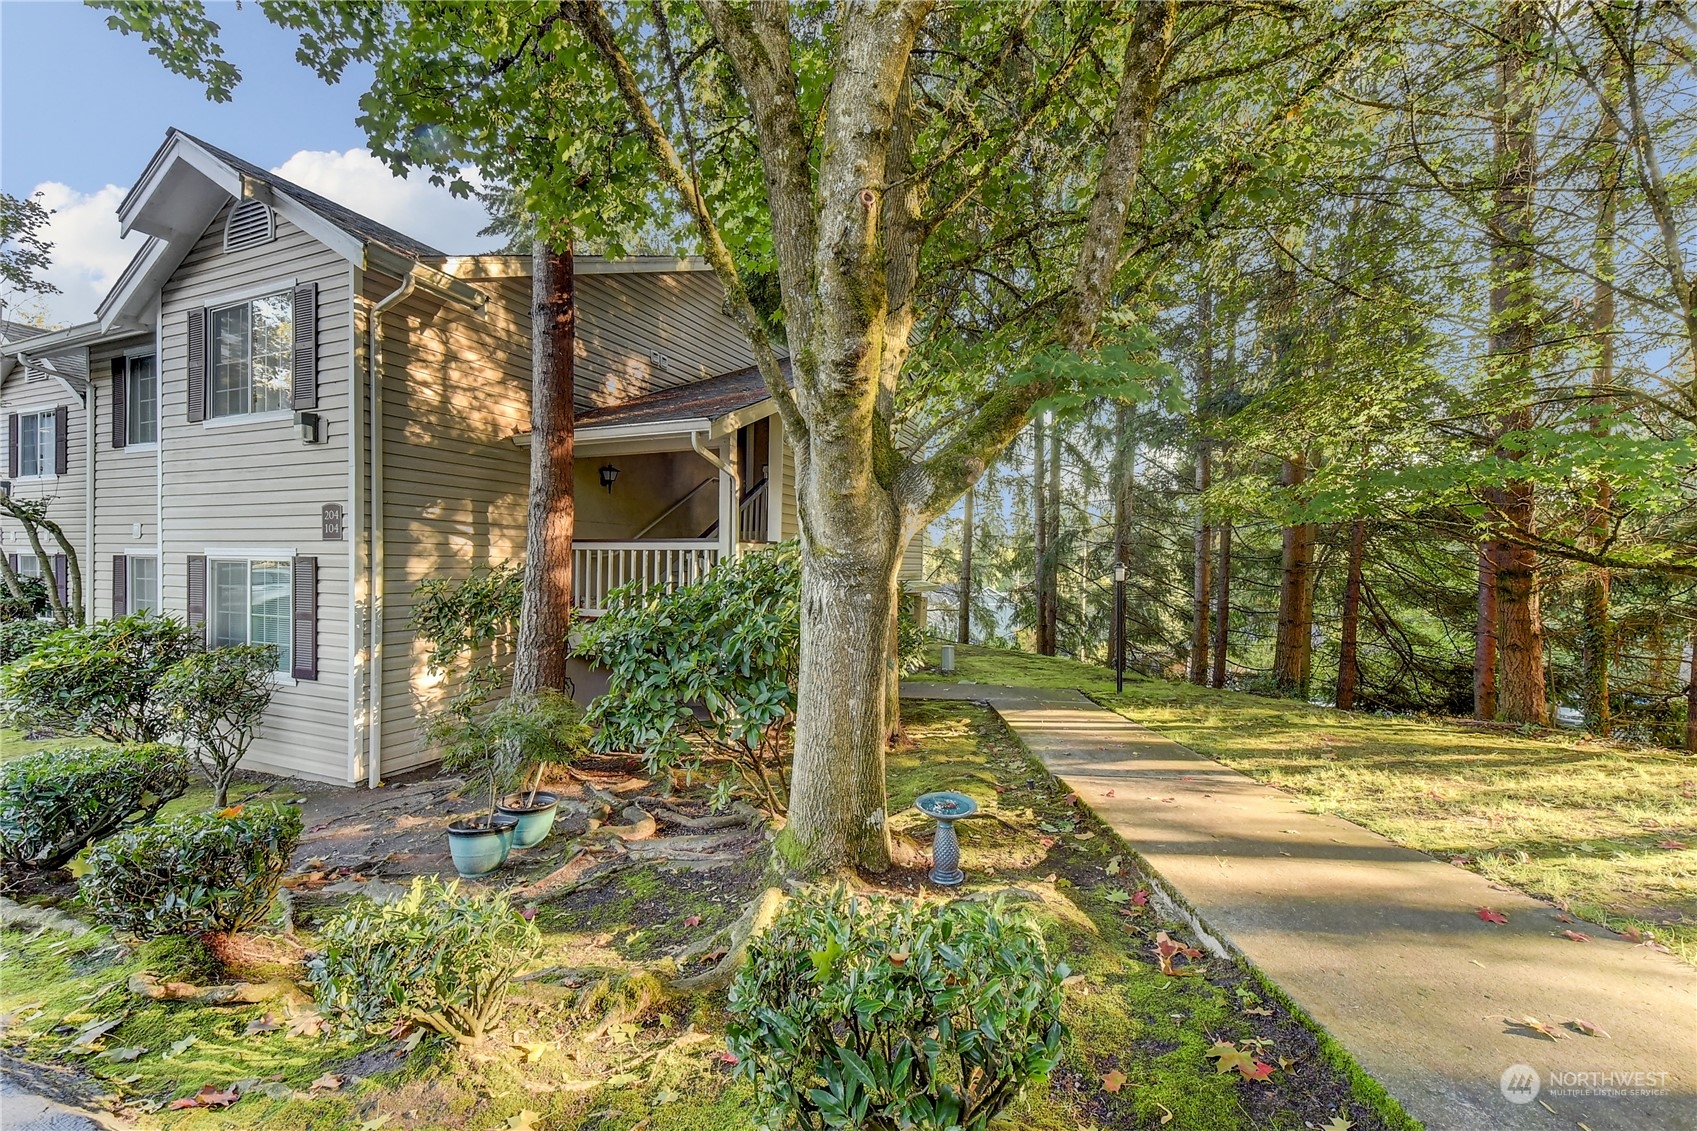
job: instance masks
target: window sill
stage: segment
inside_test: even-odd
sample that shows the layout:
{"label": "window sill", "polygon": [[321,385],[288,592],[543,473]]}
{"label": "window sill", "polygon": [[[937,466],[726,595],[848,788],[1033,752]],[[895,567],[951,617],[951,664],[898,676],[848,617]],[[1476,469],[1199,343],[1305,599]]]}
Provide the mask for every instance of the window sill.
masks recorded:
{"label": "window sill", "polygon": [[255,413],[209,418],[202,422],[205,429],[235,428],[250,425],[262,425],[281,422],[293,423],[295,412],[291,409],[261,413]]}
{"label": "window sill", "polygon": [[156,452],[160,446],[157,441],[142,443],[127,443],[121,448],[111,449],[112,454],[118,454],[131,453],[148,454]]}
{"label": "window sill", "polygon": [[48,484],[55,483],[62,477],[54,474],[46,475],[20,475],[11,481],[15,484]]}

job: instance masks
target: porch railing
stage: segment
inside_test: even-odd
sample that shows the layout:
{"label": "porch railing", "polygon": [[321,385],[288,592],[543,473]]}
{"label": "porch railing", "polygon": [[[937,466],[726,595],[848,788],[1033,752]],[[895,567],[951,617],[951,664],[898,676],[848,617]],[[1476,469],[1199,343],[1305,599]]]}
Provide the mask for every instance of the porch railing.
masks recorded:
{"label": "porch railing", "polygon": [[573,545],[573,604],[582,615],[596,616],[605,611],[607,593],[631,582],[672,587],[697,581],[713,568],[719,558],[718,539],[684,539],[678,540],[605,541],[576,541]]}

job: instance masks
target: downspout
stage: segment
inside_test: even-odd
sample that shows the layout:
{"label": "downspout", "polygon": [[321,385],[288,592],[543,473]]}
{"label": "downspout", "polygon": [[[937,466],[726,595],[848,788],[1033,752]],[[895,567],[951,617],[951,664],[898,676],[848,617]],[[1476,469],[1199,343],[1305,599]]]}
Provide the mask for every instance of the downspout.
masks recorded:
{"label": "downspout", "polygon": [[406,299],[418,286],[416,266],[407,270],[398,288],[370,306],[368,317],[370,505],[368,509],[370,546],[369,565],[368,651],[366,689],[367,700],[368,784],[371,789],[381,786],[384,608],[383,406],[382,397],[382,318],[385,313]]}
{"label": "downspout", "polygon": [[728,462],[718,453],[701,445],[701,432],[690,432],[690,442],[694,451],[732,481],[731,500],[727,515],[721,515],[721,533],[728,531],[728,557],[736,556],[740,532],[738,525],[740,517],[742,488],[740,476],[733,462]]}

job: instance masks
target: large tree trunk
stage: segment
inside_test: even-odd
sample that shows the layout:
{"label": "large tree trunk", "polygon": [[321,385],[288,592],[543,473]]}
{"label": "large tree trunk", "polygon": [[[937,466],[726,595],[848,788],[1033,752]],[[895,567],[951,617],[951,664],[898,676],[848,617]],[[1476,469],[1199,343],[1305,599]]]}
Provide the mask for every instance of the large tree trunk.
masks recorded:
{"label": "large tree trunk", "polygon": [[[1492,271],[1490,348],[1496,396],[1508,407],[1500,419],[1499,453],[1512,460],[1521,454],[1513,435],[1531,428],[1537,317],[1531,223],[1536,169],[1536,111],[1531,79],[1532,63],[1525,46],[1539,28],[1540,13],[1533,0],[1510,0],[1502,10],[1498,66],[1499,106],[1494,134],[1498,171],[1491,228]],[[1511,536],[1504,538],[1497,557],[1497,719],[1510,723],[1548,723],[1536,553]],[[1535,491],[1530,481],[1509,481],[1501,488],[1499,518],[1508,531],[1528,536],[1535,527]]]}
{"label": "large tree trunk", "polygon": [[971,644],[971,611],[973,584],[972,573],[972,556],[974,533],[974,491],[970,488],[964,496],[961,544],[958,613],[958,643]]}
{"label": "large tree trunk", "polygon": [[1195,422],[1198,438],[1194,446],[1195,484],[1197,495],[1193,549],[1193,578],[1191,644],[1189,678],[1192,683],[1201,686],[1207,682],[1209,671],[1208,657],[1210,638],[1209,623],[1213,534],[1202,497],[1210,486],[1212,449],[1204,433],[1213,379],[1212,288],[1204,284],[1199,295],[1200,354],[1196,385]]}
{"label": "large tree trunk", "polygon": [[1687,716],[1685,734],[1685,749],[1688,754],[1697,755],[1697,618],[1693,619],[1688,650],[1689,663],[1687,671]]}
{"label": "large tree trunk", "polygon": [[1497,712],[1497,624],[1497,564],[1499,545],[1495,540],[1485,540],[1478,545],[1477,593],[1474,676],[1474,717],[1483,721],[1495,720]]}
{"label": "large tree trunk", "polygon": [[1353,710],[1359,682],[1358,638],[1364,552],[1366,532],[1364,519],[1357,519],[1352,523],[1342,615],[1339,663],[1335,700],[1337,708],[1344,710]]}
{"label": "large tree trunk", "polygon": [[1048,470],[1045,482],[1047,497],[1045,512],[1048,524],[1044,539],[1047,562],[1044,571],[1046,591],[1045,620],[1046,655],[1055,655],[1059,651],[1060,565],[1061,489],[1063,444],[1059,418],[1051,417],[1049,421]]}
{"label": "large tree trunk", "polygon": [[1034,547],[1035,631],[1035,651],[1041,655],[1054,655],[1054,642],[1048,634],[1052,622],[1048,606],[1050,592],[1048,574],[1051,564],[1048,540],[1049,530],[1047,476],[1048,472],[1047,431],[1043,414],[1038,413],[1032,423],[1033,449],[1033,520],[1035,539]]}
{"label": "large tree trunk", "polygon": [[1230,587],[1232,572],[1232,520],[1228,517],[1221,520],[1218,533],[1219,562],[1216,574],[1215,605],[1213,617],[1213,643],[1210,685],[1215,688],[1224,688],[1227,674],[1227,653],[1230,607]]}
{"label": "large tree trunk", "polygon": [[572,545],[575,525],[574,472],[574,349],[575,315],[573,255],[569,245],[559,250],[538,238],[533,251],[533,355],[531,409],[531,480],[522,607],[514,675],[514,692],[529,692],[545,688],[564,690],[568,683],[567,667],[572,585]]}
{"label": "large tree trunk", "polygon": [[[1317,529],[1313,523],[1286,526],[1283,531],[1279,614],[1273,670],[1274,685],[1281,695],[1307,698],[1309,691],[1312,649],[1313,560]],[[1300,487],[1307,480],[1308,464],[1306,454],[1300,454],[1283,462],[1280,483],[1287,488]]]}
{"label": "large tree trunk", "polygon": [[[1125,564],[1129,576],[1131,572],[1130,548],[1131,540],[1132,489],[1135,483],[1135,469],[1137,446],[1131,434],[1132,409],[1123,401],[1118,401],[1115,408],[1114,450],[1111,486],[1113,505],[1112,516],[1113,564]],[[1126,652],[1126,609],[1122,606],[1110,633],[1110,664]]]}

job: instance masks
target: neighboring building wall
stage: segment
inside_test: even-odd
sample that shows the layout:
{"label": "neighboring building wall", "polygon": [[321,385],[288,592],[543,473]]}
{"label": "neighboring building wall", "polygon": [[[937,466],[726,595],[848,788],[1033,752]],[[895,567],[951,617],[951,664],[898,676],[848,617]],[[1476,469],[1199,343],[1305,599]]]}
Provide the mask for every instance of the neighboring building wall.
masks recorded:
{"label": "neighboring building wall", "polygon": [[[51,497],[47,517],[60,524],[75,549],[85,575],[84,588],[87,596],[86,454],[87,432],[83,401],[58,379],[44,375],[45,370],[33,362],[27,375],[22,365],[14,368],[0,388],[0,479],[6,479],[11,462],[10,418],[15,414],[23,415],[54,411],[63,406],[67,439],[63,473],[41,477],[21,477],[11,481],[15,498],[33,500]],[[34,556],[21,525],[8,517],[0,519],[0,552]],[[50,557],[58,552],[55,540],[44,532],[43,545]],[[43,574],[50,573],[51,562],[44,563]]]}
{"label": "neighboring building wall", "polygon": [[[383,344],[384,528],[385,540],[381,771],[385,778],[438,757],[423,743],[418,721],[453,690],[426,670],[423,646],[408,628],[416,585],[430,577],[464,577],[475,566],[523,557],[528,502],[529,452],[512,441],[529,424],[530,279],[479,277],[473,283],[491,297],[483,318],[418,292],[385,315]],[[393,291],[399,280],[372,274],[366,277],[366,297],[379,299]]]}
{"label": "neighboring building wall", "polygon": [[755,360],[740,327],[724,311],[723,288],[711,270],[664,273],[581,273],[576,277],[577,342],[574,378],[580,409],[603,406],[752,366]]}
{"label": "neighboring building wall", "polygon": [[159,506],[158,475],[160,452],[159,444],[126,444],[124,448],[113,447],[112,415],[115,402],[112,383],[112,359],[125,357],[131,350],[154,347],[154,338],[150,335],[109,340],[89,348],[90,383],[96,388],[97,418],[94,429],[96,493],[92,615],[103,618],[113,615],[113,557],[151,552],[157,555]]}
{"label": "neighboring building wall", "polygon": [[[227,254],[222,247],[227,207],[214,221],[163,289],[161,383],[163,495],[161,585],[164,612],[186,615],[188,557],[214,548],[288,551],[318,558],[317,681],[288,681],[276,693],[263,730],[245,763],[251,768],[337,781],[349,780],[348,699],[348,543],[322,540],[321,507],[328,503],[346,505],[348,498],[348,380],[351,358],[351,268],[346,260],[279,216],[274,242]],[[290,412],[253,420],[192,422],[187,419],[188,322],[190,311],[235,298],[286,290],[307,281],[317,283],[317,412],[324,420],[326,442],[310,446],[300,441]]]}

